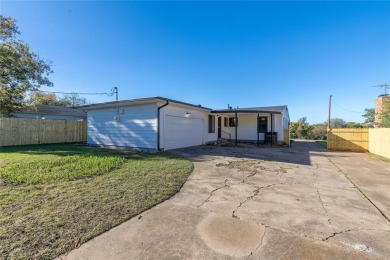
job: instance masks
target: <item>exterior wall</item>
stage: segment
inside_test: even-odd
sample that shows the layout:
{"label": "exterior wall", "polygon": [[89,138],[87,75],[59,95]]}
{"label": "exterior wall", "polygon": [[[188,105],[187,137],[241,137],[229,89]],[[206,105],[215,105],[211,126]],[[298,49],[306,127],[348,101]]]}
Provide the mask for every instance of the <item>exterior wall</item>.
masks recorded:
{"label": "exterior wall", "polygon": [[149,105],[144,105],[124,107],[119,107],[119,122],[115,118],[117,115],[117,109],[115,108],[96,110],[92,110],[88,111],[88,132],[87,143],[90,145],[109,146],[132,148],[157,149],[157,106],[153,104]]}
{"label": "exterior wall", "polygon": [[369,131],[369,152],[386,158],[390,159],[390,128],[370,128]]}
{"label": "exterior wall", "polygon": [[[160,147],[164,149],[164,136],[169,133],[164,132],[165,121],[164,120],[166,115],[181,117],[185,117],[186,113],[190,113],[189,118],[196,118],[202,120],[202,145],[210,141],[217,141],[217,131],[218,133],[217,124],[217,118],[215,115],[215,133],[208,133],[208,117],[211,113],[207,111],[201,110],[194,108],[185,107],[174,104],[174,105],[169,104],[169,105],[165,107],[160,110],[160,137],[161,135],[160,142]],[[163,103],[157,105],[159,106],[163,104]]]}
{"label": "exterior wall", "polygon": [[382,114],[383,106],[385,103],[390,101],[390,96],[379,96],[375,101],[375,124],[380,124],[382,120]]}
{"label": "exterior wall", "polygon": [[[157,125],[157,117],[158,107],[166,103],[162,101],[157,103],[153,103],[141,105],[135,105],[119,107],[119,120],[116,120],[117,112],[117,108],[105,108],[88,110],[88,133],[87,144],[92,145],[122,147],[126,148],[157,149],[158,132]],[[174,149],[175,144],[184,144],[188,146],[202,144],[218,140],[218,115],[204,109],[180,104],[172,103],[164,107],[160,110],[160,149]],[[257,131],[257,113],[252,114],[238,114],[238,133],[237,140],[257,141],[258,136]],[[279,144],[284,141],[284,134],[289,122],[288,111],[286,110],[281,114],[273,114],[273,132],[277,132],[277,140]],[[234,117],[234,114],[229,115],[221,114],[221,122],[222,138],[228,138],[224,133],[229,133],[231,139],[235,139],[235,127],[224,127],[224,117]],[[208,119],[209,115],[213,115],[215,120],[215,129],[214,133],[209,133],[209,124]],[[260,113],[259,116],[266,116],[268,119],[268,132],[271,132],[271,120],[270,113]],[[265,138],[264,134],[259,134],[259,138],[262,142]],[[188,119],[197,119],[189,122]],[[190,117],[185,117],[188,112]]]}
{"label": "exterior wall", "polygon": [[59,115],[50,115],[40,114],[22,113],[12,113],[13,117],[18,118],[40,119],[55,120],[67,120],[71,121],[82,120],[86,120],[86,118],[84,117],[71,116]]}
{"label": "exterior wall", "polygon": [[[237,135],[238,133],[237,139],[240,140],[257,141],[257,114],[238,114],[238,120]],[[283,123],[281,114],[273,114],[273,132],[277,132],[277,138],[278,142],[283,142]],[[224,127],[224,117],[234,117],[234,114],[230,115],[221,115],[222,119],[222,131],[229,133],[231,135],[231,139],[235,139],[235,127]],[[271,119],[270,114],[266,113],[260,113],[259,116],[261,117],[266,116],[268,119],[268,132],[271,132]],[[260,141],[264,141],[266,136],[262,133],[260,133],[259,136]]]}
{"label": "exterior wall", "polygon": [[[281,141],[288,145],[290,145],[290,133],[289,129],[290,123],[289,113],[287,107],[282,111],[281,117],[282,115],[282,123],[283,135]],[[278,140],[280,140],[279,137]]]}

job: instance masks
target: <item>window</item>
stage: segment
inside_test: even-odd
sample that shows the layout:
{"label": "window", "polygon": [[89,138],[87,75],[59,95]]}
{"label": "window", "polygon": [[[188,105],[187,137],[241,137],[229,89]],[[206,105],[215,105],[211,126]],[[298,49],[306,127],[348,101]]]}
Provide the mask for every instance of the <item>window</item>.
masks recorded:
{"label": "window", "polygon": [[258,133],[266,133],[268,130],[268,117],[259,117],[258,120]]}
{"label": "window", "polygon": [[229,125],[228,121],[229,121],[227,117],[224,117],[224,127],[228,127]]}
{"label": "window", "polygon": [[210,115],[208,116],[209,126],[209,131],[207,132],[211,133],[215,133],[215,117],[214,115]]}
{"label": "window", "polygon": [[236,118],[234,117],[230,117],[229,120],[229,127],[233,127],[238,126],[238,123]]}

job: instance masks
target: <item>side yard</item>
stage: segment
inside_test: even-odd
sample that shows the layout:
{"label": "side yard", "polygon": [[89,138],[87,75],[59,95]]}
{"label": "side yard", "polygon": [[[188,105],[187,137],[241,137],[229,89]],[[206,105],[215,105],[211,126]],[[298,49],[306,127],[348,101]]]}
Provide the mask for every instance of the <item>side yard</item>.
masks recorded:
{"label": "side yard", "polygon": [[39,145],[31,146],[0,148],[0,258],[37,259],[50,259],[77,247],[86,241],[165,200],[177,192],[186,180],[193,168],[192,163],[185,159],[169,153],[122,153],[114,151],[82,146],[68,145]]}

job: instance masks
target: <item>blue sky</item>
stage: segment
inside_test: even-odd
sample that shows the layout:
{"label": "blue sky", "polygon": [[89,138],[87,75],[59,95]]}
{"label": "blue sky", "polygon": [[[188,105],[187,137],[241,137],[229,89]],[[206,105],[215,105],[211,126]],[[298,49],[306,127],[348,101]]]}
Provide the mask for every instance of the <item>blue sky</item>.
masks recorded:
{"label": "blue sky", "polygon": [[[371,86],[390,82],[390,2],[348,2],[314,2],[302,1],[273,2],[261,1],[238,2],[208,1],[197,2],[177,1],[173,2],[87,1],[0,1],[0,11],[2,15],[16,17],[21,33],[19,38],[29,44],[43,59],[52,61],[54,72],[50,77],[55,87],[43,90],[70,92],[108,92],[116,85],[119,89],[119,99],[126,99],[153,96],[162,96],[214,108],[225,108],[229,104],[234,107],[288,105],[292,122],[306,115],[310,123],[324,122],[327,118],[328,98],[332,94],[335,102],[332,108],[332,116],[346,120],[360,122],[364,120],[359,112],[374,106],[374,99],[384,91]],[[112,101],[115,97],[99,96],[85,96],[93,102]]]}

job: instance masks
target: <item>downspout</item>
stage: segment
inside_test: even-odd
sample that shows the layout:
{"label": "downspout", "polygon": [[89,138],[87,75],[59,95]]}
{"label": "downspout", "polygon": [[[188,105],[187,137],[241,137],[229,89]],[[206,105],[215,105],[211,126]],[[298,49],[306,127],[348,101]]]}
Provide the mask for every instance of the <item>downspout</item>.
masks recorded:
{"label": "downspout", "polygon": [[157,112],[157,151],[161,151],[160,146],[160,111],[161,109],[169,104],[169,102],[167,99],[165,104],[158,107]]}

